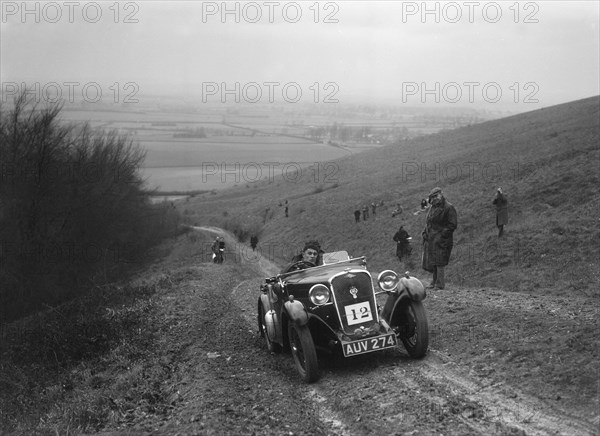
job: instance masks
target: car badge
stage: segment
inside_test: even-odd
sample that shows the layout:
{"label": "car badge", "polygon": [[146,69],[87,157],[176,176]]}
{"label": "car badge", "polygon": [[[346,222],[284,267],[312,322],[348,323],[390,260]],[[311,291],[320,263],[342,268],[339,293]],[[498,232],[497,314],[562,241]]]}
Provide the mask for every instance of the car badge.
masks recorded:
{"label": "car badge", "polygon": [[354,299],[357,299],[358,289],[355,287],[351,287],[349,290],[350,294],[352,295]]}
{"label": "car badge", "polygon": [[356,274],[348,273],[347,275],[346,273],[346,278],[350,278],[349,279],[356,277]]}

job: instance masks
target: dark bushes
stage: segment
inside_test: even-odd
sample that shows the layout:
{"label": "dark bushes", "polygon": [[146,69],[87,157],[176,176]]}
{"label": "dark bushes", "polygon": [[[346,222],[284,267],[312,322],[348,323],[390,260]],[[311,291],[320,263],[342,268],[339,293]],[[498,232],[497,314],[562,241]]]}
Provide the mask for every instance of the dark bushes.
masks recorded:
{"label": "dark bushes", "polygon": [[9,321],[46,305],[53,305],[75,296],[83,287],[106,282],[142,258],[145,250],[177,228],[178,218],[175,210],[165,205],[153,206],[143,188],[143,181],[138,172],[145,153],[128,138],[117,134],[93,131],[88,125],[66,125],[59,120],[60,105],[40,108],[24,95],[16,99],[12,108],[0,107],[0,302],[0,319]]}

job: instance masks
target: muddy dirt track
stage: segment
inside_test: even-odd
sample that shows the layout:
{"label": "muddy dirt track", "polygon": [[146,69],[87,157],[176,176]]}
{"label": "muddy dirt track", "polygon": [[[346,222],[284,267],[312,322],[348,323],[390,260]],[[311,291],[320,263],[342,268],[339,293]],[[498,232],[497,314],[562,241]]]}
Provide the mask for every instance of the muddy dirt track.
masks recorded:
{"label": "muddy dirt track", "polygon": [[[256,304],[258,289],[264,278],[277,272],[278,268],[263,258],[259,262],[232,264],[215,265],[207,262],[170,268],[170,280],[177,284],[174,291],[163,296],[162,315],[170,320],[170,328],[164,332],[163,346],[172,349],[173,373],[164,381],[173,385],[172,409],[162,416],[142,416],[125,427],[115,428],[107,433],[207,434],[366,435],[375,434],[398,435],[585,435],[598,434],[598,427],[588,409],[535,396],[506,380],[475,374],[470,366],[454,359],[452,355],[433,346],[423,360],[413,360],[401,349],[343,359],[319,355],[322,377],[316,384],[307,385],[299,380],[290,354],[269,354],[258,334],[256,323]],[[196,228],[195,231],[219,232],[212,228]],[[432,295],[424,302],[431,305],[437,299]],[[457,291],[455,299],[469,298]],[[235,242],[226,235],[228,245]]]}

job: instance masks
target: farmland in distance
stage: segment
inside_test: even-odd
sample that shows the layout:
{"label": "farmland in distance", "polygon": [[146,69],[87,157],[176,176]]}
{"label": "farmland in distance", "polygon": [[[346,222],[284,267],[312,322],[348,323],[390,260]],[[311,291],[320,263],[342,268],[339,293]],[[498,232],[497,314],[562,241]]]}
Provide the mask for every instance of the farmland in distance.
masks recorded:
{"label": "farmland in distance", "polygon": [[325,167],[329,161],[377,147],[405,140],[409,138],[487,120],[489,116],[471,111],[398,108],[370,106],[313,108],[301,106],[287,107],[228,107],[222,106],[210,107],[187,105],[167,105],[159,100],[134,107],[113,106],[101,109],[87,110],[83,107],[66,107],[62,118],[69,122],[88,121],[93,129],[114,130],[128,135],[146,151],[146,157],[141,172],[147,183],[147,187],[164,193],[217,190],[237,185],[251,187],[257,182],[281,176],[292,182],[299,172]]}

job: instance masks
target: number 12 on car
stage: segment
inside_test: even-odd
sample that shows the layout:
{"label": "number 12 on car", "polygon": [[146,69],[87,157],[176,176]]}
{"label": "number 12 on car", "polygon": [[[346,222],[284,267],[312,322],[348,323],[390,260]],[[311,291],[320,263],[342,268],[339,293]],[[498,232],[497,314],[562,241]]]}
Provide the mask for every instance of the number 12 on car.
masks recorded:
{"label": "number 12 on car", "polygon": [[345,306],[345,312],[347,320],[347,325],[353,325],[362,323],[373,320],[373,317],[369,302],[364,302],[351,305]]}

